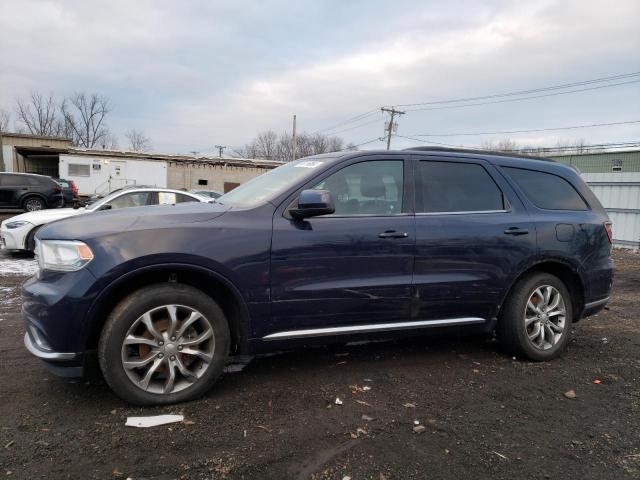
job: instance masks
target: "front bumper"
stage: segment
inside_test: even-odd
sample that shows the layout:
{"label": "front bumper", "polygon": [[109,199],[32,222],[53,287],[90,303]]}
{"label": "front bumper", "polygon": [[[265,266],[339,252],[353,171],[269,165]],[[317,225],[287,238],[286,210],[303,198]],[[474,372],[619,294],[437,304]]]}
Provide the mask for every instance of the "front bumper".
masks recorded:
{"label": "front bumper", "polygon": [[0,228],[0,248],[4,248],[10,250],[21,250],[25,248],[24,241],[26,235],[25,231],[29,231],[34,226],[30,224],[29,228],[21,227],[14,229]]}
{"label": "front bumper", "polygon": [[25,282],[22,289],[23,298],[22,313],[26,328],[24,343],[28,351],[45,362],[46,367],[57,375],[68,377],[82,376],[88,355],[86,338],[87,334],[86,314],[94,297],[88,291],[96,280],[86,268],[76,272],[69,272],[64,274],[42,271],[38,277],[32,277]]}

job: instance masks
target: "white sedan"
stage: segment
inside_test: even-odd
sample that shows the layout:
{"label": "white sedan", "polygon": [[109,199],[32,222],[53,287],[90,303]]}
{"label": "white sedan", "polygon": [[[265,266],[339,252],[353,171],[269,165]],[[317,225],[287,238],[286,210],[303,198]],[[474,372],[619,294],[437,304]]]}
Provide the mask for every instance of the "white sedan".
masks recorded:
{"label": "white sedan", "polygon": [[78,215],[91,213],[105,210],[164,204],[173,204],[187,202],[212,202],[211,198],[193,193],[178,190],[159,188],[133,188],[117,190],[85,207],[77,208],[64,208],[35,211],[29,212],[9,218],[0,224],[0,248],[4,249],[33,251],[35,244],[34,235],[39,228],[50,222]]}

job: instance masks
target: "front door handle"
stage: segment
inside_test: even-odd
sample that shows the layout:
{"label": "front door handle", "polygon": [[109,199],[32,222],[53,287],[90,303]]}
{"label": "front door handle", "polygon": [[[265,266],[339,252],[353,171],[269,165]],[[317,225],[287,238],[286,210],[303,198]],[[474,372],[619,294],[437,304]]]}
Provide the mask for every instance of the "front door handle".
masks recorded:
{"label": "front door handle", "polygon": [[379,238],[406,238],[408,237],[408,233],[404,232],[398,232],[394,230],[386,230],[386,231],[379,234],[378,235]]}
{"label": "front door handle", "polygon": [[515,235],[513,236],[525,235],[529,233],[528,229],[525,229],[517,227],[510,227],[505,230],[504,233],[508,235]]}

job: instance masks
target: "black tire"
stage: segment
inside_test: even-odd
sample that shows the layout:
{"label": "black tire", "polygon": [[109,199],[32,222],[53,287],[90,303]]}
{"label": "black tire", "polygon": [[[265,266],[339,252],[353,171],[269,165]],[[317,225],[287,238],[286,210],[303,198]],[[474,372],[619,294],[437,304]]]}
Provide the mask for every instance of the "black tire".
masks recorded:
{"label": "black tire", "polygon": [[42,198],[33,195],[29,195],[23,200],[22,204],[22,208],[27,211],[38,211],[46,208],[46,203]]}
{"label": "black tire", "polygon": [[[209,391],[221,374],[228,357],[230,348],[230,334],[227,319],[215,301],[198,289],[178,283],[167,283],[148,286],[133,293],[120,302],[114,309],[107,320],[100,337],[98,352],[99,362],[104,378],[115,393],[124,400],[133,404],[145,406],[172,404],[199,398]],[[153,309],[165,305],[183,305],[194,309],[202,313],[212,327],[215,341],[213,357],[203,375],[185,389],[171,393],[154,393],[143,390],[129,378],[122,363],[122,347],[124,339],[129,329],[140,316]]]}
{"label": "black tire", "polygon": [[25,249],[31,252],[34,252],[35,248],[35,235],[37,232],[42,226],[41,224],[40,226],[34,227],[28,234],[25,241]]}
{"label": "black tire", "polygon": [[[501,345],[508,353],[535,361],[545,361],[558,357],[564,350],[568,343],[572,326],[573,311],[570,294],[564,283],[560,279],[553,275],[541,272],[535,272],[525,276],[514,285],[499,314],[496,332]],[[565,315],[564,328],[555,344],[544,350],[537,348],[529,338],[525,321],[527,302],[537,287],[550,286],[556,289],[563,298]]]}

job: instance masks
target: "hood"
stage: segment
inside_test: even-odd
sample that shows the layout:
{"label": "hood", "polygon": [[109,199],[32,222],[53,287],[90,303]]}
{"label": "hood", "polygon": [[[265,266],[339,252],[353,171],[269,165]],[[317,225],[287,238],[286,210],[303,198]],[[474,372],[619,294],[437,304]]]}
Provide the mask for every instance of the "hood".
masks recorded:
{"label": "hood", "polygon": [[148,206],[93,212],[49,224],[41,229],[36,236],[38,239],[85,240],[127,231],[152,229],[157,228],[170,228],[191,223],[202,222],[218,217],[231,208],[218,203],[201,203],[189,202],[184,204]]}
{"label": "hood", "polygon": [[48,209],[24,213],[16,216],[11,217],[11,221],[26,221],[35,225],[39,225],[81,214],[88,212],[83,208],[76,209],[70,208],[59,208],[55,209]]}

